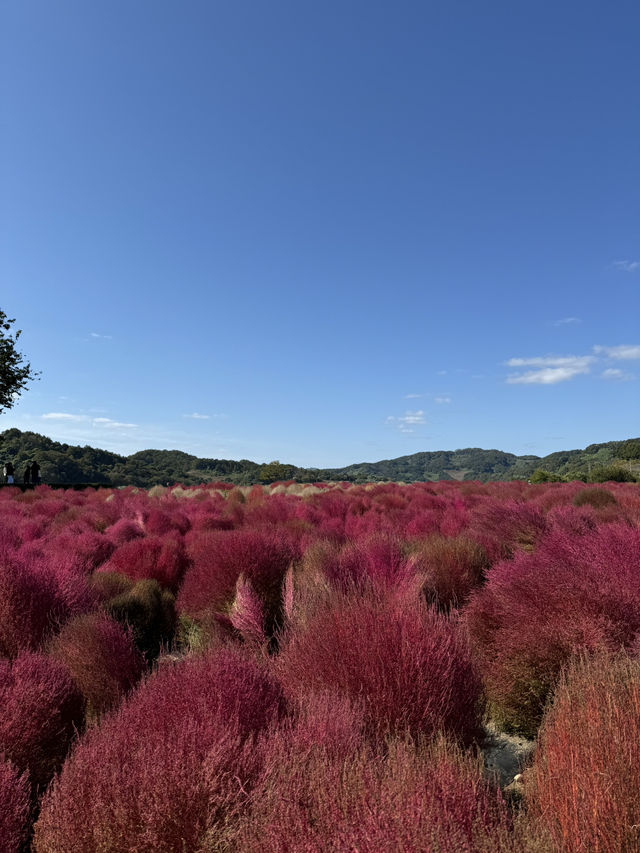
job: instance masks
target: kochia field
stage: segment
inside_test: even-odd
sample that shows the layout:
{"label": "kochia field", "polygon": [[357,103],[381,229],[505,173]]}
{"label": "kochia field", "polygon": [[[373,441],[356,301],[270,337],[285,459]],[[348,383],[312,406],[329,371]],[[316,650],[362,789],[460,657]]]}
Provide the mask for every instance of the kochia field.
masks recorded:
{"label": "kochia field", "polygon": [[[69,490],[3,488],[0,492],[0,849],[9,853],[212,853],[221,851],[466,853],[560,851],[615,853],[640,850],[640,485],[631,484],[441,482],[406,485],[293,484],[236,488],[220,483],[184,488]],[[489,728],[536,740],[536,749],[518,781],[506,791],[482,763]]]}

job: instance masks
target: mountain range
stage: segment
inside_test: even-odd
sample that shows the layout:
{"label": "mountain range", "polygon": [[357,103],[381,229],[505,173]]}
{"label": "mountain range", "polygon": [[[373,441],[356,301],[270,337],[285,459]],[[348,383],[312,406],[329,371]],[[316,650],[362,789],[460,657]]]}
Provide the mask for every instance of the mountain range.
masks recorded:
{"label": "mountain range", "polygon": [[201,458],[176,450],[146,450],[125,456],[88,446],[80,447],[54,441],[37,433],[10,429],[0,433],[0,462],[12,461],[17,474],[16,481],[21,483],[23,470],[34,458],[40,463],[42,482],[55,484],[132,485],[145,488],[158,484],[176,484],[191,485],[219,481],[241,485],[291,480],[300,482],[345,481],[357,483],[387,481],[406,482],[445,480],[472,480],[489,481],[523,479],[541,482],[546,480],[573,479],[589,481],[640,479],[640,438],[589,445],[584,449],[561,451],[542,457],[531,455],[518,456],[508,452],[470,448],[445,451],[420,452],[388,460],[358,463],[335,469],[302,468],[277,461],[261,464],[250,461]]}

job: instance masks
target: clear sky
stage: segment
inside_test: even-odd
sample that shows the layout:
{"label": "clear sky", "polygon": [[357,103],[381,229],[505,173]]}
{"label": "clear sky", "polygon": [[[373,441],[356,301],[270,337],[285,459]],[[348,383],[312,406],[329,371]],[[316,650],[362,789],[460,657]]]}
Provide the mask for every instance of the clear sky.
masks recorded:
{"label": "clear sky", "polygon": [[27,428],[59,440],[129,453],[151,447],[183,450],[203,456],[333,467],[423,451],[473,446],[539,454],[640,435],[640,3],[565,1],[376,0],[22,0],[2,3],[0,14],[1,131],[0,136],[0,307],[22,327],[21,348],[43,375],[0,420],[0,429]]}

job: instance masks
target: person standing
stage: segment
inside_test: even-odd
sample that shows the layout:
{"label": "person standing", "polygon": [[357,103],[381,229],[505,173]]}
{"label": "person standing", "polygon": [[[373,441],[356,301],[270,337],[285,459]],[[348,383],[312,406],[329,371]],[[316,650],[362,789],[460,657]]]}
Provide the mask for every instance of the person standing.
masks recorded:
{"label": "person standing", "polygon": [[23,474],[23,481],[24,485],[30,485],[31,475],[31,467],[28,463]]}
{"label": "person standing", "polygon": [[14,484],[14,468],[12,462],[7,462],[4,467],[3,471],[7,484]]}
{"label": "person standing", "polygon": [[36,461],[34,460],[31,466],[31,481],[34,486],[39,484],[40,480],[40,467]]}

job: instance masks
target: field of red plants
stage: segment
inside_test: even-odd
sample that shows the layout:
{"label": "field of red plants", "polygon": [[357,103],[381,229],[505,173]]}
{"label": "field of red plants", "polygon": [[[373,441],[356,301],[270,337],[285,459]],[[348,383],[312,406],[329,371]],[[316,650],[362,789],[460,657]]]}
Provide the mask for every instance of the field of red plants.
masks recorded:
{"label": "field of red plants", "polygon": [[[43,486],[25,492],[9,487],[0,490],[0,850],[4,853],[260,853],[376,853],[398,851],[409,853],[623,853],[640,850],[640,486],[633,484],[440,483],[232,487],[219,483],[197,488],[55,491]],[[504,791],[482,762],[488,726],[536,740],[535,751],[518,784]]]}

